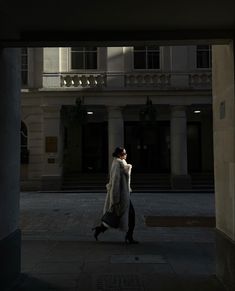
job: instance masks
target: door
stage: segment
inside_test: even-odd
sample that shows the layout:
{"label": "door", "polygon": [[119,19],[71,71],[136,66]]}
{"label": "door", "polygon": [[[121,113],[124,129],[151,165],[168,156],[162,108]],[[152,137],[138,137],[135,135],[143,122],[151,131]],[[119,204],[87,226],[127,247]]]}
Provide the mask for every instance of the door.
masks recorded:
{"label": "door", "polygon": [[128,156],[128,161],[133,164],[135,172],[147,173],[166,172],[170,172],[170,162],[169,139],[169,135],[170,129],[169,122],[158,122],[154,125],[144,125],[139,122],[125,122],[125,145],[127,150]]}
{"label": "door", "polygon": [[189,173],[196,172],[201,172],[201,132],[200,123],[198,122],[192,122],[187,124],[187,142],[188,162],[188,169]]}
{"label": "door", "polygon": [[83,126],[82,133],[82,166],[83,172],[103,173],[108,171],[108,145],[107,126],[107,122],[102,122],[100,123],[88,123]]}

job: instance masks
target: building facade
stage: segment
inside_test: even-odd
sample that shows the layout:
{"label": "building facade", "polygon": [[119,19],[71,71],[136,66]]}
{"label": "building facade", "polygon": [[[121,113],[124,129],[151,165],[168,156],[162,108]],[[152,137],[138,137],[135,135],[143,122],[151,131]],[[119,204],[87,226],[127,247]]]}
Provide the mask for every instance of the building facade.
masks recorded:
{"label": "building facade", "polygon": [[211,87],[211,47],[206,45],[192,46],[102,47],[88,47],[26,48],[22,49],[22,99],[21,104],[22,112],[21,135],[21,173],[22,189],[61,189],[66,177],[74,177],[79,180],[80,175],[107,175],[115,146],[123,146],[127,149],[129,162],[133,164],[133,175],[137,180],[141,177],[169,177],[169,188],[192,188],[193,176],[213,174],[212,96]]}

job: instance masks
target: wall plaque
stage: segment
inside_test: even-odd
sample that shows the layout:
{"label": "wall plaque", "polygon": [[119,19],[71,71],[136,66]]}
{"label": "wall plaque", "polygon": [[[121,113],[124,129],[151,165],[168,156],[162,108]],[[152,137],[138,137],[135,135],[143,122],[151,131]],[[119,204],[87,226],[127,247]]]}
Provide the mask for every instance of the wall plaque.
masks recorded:
{"label": "wall plaque", "polygon": [[45,152],[50,153],[56,153],[58,149],[57,150],[58,146],[58,141],[56,136],[49,136],[45,137]]}

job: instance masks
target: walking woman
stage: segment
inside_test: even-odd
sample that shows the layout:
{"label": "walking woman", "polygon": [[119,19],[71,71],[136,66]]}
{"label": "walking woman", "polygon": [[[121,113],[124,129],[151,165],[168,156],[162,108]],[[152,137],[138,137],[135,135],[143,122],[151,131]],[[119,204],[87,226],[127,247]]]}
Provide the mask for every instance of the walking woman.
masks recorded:
{"label": "walking woman", "polygon": [[[139,242],[133,239],[133,233],[135,225],[135,212],[132,204],[130,198],[130,193],[131,191],[130,184],[132,164],[127,164],[126,160],[127,154],[125,148],[117,147],[112,155],[113,155],[113,159],[110,172],[109,182],[106,186],[107,190],[107,193],[103,211],[103,215],[108,211],[114,212],[115,216],[119,218],[118,228],[126,233],[125,240],[126,243],[135,244]],[[94,236],[97,241],[99,234],[104,232],[111,227],[107,222],[102,221],[100,225],[92,229],[94,232]]]}

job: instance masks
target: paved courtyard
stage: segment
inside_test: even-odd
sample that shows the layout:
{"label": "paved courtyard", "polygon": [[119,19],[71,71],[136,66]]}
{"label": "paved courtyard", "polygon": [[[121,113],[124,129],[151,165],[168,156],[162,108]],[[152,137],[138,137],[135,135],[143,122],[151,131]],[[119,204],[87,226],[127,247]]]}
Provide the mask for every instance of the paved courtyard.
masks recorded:
{"label": "paved courtyard", "polygon": [[132,199],[136,212],[136,220],[135,238],[141,242],[137,245],[125,245],[124,240],[124,234],[118,231],[110,230],[100,236],[100,241],[96,242],[93,237],[91,229],[99,220],[104,202],[105,194],[99,193],[45,193],[33,192],[21,194],[21,219],[22,239],[22,278],[15,290],[48,290],[81,291],[85,290],[116,291],[150,291],[154,290],[165,291],[171,290],[192,291],[223,291],[222,287],[215,277],[215,246],[214,229],[209,227],[148,227],[145,223],[145,216],[202,216],[207,217],[214,216],[214,195],[206,193],[169,193],[133,194]]}

